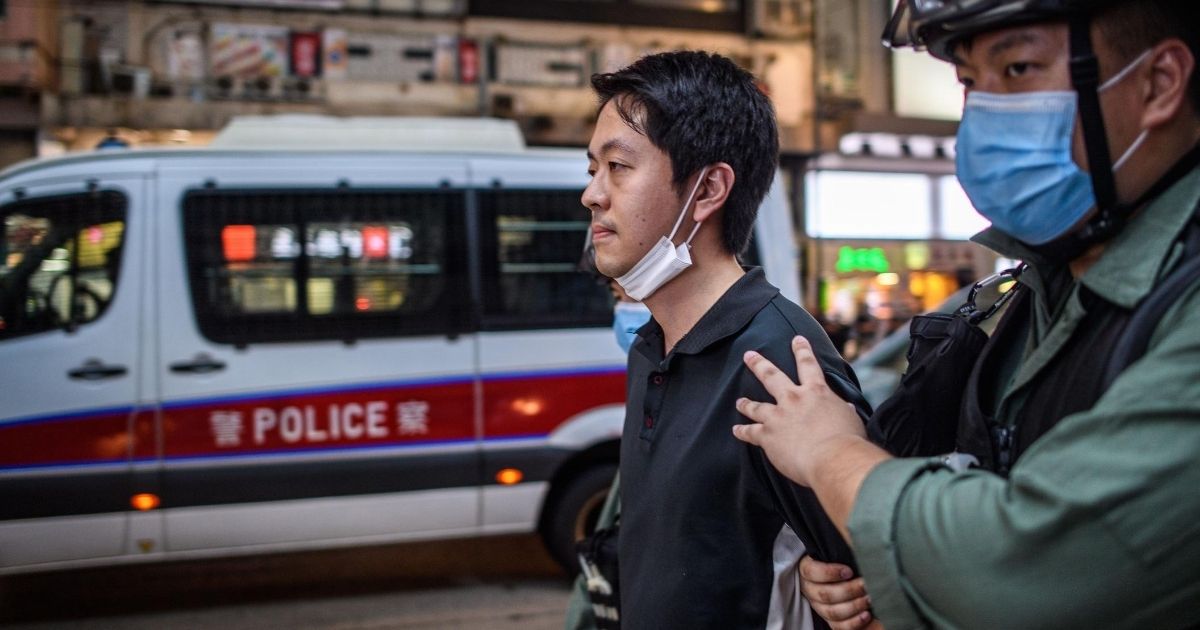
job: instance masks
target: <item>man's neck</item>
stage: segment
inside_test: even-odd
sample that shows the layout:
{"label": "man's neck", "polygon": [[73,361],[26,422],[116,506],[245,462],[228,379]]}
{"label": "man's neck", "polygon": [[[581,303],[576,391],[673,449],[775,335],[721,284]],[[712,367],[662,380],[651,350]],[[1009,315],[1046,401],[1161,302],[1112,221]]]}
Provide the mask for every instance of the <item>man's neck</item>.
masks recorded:
{"label": "man's neck", "polygon": [[1069,262],[1068,267],[1072,277],[1077,280],[1083,277],[1088,270],[1100,259],[1106,247],[1106,243],[1101,243],[1092,246],[1081,256]]}
{"label": "man's neck", "polygon": [[744,272],[734,256],[730,255],[710,260],[695,260],[694,264],[645,300],[655,319],[663,329],[664,339],[664,356],[670,353],[675,346],[717,302],[725,292],[743,276]]}
{"label": "man's neck", "polygon": [[[1128,191],[1127,198],[1122,199],[1122,203],[1134,203],[1135,198],[1142,200],[1139,206],[1129,214],[1125,221],[1133,221],[1149,205],[1153,203],[1154,199],[1140,199],[1164,178],[1200,141],[1200,129],[1193,125],[1190,129],[1183,127],[1173,138],[1169,145],[1159,149],[1148,143],[1144,149],[1150,157],[1144,162],[1130,162],[1128,169],[1132,170],[1124,184]],[[1067,265],[1070,270],[1070,274],[1078,280],[1104,255],[1104,251],[1108,244],[1102,242],[1094,245]]]}

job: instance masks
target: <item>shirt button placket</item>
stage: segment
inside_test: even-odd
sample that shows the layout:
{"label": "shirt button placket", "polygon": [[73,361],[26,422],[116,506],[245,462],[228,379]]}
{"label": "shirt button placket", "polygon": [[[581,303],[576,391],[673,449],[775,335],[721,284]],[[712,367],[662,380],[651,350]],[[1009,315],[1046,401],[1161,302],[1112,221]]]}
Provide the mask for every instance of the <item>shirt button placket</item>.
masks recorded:
{"label": "shirt button placket", "polygon": [[655,372],[649,376],[645,399],[646,403],[644,411],[643,428],[641,432],[641,439],[650,440],[655,424],[657,411],[661,405],[663,396],[663,386],[666,380],[663,374]]}

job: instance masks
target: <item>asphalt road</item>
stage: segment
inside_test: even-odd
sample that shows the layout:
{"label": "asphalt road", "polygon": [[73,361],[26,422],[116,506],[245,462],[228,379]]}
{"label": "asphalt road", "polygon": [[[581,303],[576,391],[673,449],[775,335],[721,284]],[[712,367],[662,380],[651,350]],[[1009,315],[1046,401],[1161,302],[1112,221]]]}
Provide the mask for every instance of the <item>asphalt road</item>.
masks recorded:
{"label": "asphalt road", "polygon": [[13,628],[134,629],[166,628],[235,630],[257,628],[334,629],[448,629],[467,628],[548,630],[561,628],[570,584],[533,536],[496,537],[317,552],[81,570],[0,578],[0,625]]}

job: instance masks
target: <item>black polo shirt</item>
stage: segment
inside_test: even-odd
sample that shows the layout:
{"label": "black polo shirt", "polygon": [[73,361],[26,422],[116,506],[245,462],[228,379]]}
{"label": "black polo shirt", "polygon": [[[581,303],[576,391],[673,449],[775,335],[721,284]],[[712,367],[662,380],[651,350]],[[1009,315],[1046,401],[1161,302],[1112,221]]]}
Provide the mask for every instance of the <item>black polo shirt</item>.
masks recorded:
{"label": "black polo shirt", "polygon": [[795,379],[795,360],[789,343],[797,333],[809,339],[832,387],[847,400],[861,400],[855,377],[815,320],[804,309],[782,297],[758,269],[752,269],[734,284],[665,357],[662,328],[653,320],[640,329],[629,358],[627,407],[620,459],[622,502],[619,548],[622,627],[631,629],[808,627],[806,607],[799,599],[794,566],[806,551],[818,559],[854,565],[851,553],[811,491],[793,484],[772,467],[762,450],[733,438],[731,426],[749,421],[735,410],[735,399],[773,400],[741,359],[747,350],[756,350]]}

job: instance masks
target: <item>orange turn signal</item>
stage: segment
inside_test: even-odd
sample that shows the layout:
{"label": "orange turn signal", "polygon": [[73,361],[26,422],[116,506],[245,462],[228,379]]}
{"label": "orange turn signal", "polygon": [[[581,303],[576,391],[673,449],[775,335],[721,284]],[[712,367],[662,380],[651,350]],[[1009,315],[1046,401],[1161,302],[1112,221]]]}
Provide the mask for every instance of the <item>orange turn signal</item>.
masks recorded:
{"label": "orange turn signal", "polygon": [[545,401],[540,398],[533,397],[529,398],[519,398],[512,401],[511,406],[512,410],[519,414],[527,416],[535,416],[543,412],[546,406]]}
{"label": "orange turn signal", "polygon": [[160,499],[156,494],[148,493],[140,493],[131,496],[131,504],[136,510],[143,511],[152,510],[160,506]]}
{"label": "orange turn signal", "polygon": [[523,472],[514,468],[506,468],[497,472],[495,476],[496,481],[502,485],[512,485],[521,482],[523,478]]}

